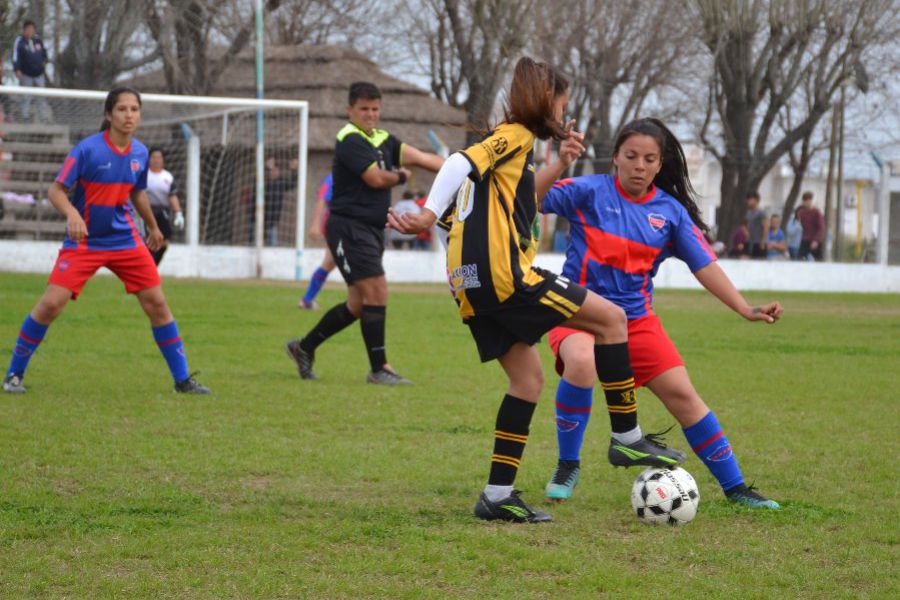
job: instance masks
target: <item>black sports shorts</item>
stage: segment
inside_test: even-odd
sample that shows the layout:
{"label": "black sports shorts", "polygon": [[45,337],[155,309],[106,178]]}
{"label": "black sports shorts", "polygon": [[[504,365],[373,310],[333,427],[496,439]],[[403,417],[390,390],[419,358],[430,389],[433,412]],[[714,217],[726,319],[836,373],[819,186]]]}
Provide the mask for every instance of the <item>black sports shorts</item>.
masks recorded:
{"label": "black sports shorts", "polygon": [[495,309],[464,319],[477,345],[481,361],[486,362],[501,357],[518,341],[534,346],[546,332],[570,319],[585,302],[587,290],[565,278],[539,268],[532,269],[544,277],[544,282],[525,291],[517,291]]}
{"label": "black sports shorts", "polygon": [[384,232],[383,227],[376,227],[360,221],[343,217],[332,212],[329,216],[326,226],[326,241],[338,268],[347,284],[350,285],[359,280],[384,274],[382,259],[385,247]]}

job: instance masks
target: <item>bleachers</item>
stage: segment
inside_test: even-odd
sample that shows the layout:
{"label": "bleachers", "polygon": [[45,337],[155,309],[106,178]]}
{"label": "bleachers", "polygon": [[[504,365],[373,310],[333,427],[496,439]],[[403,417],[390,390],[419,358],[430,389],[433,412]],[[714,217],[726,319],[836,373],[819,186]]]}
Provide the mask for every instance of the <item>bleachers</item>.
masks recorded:
{"label": "bleachers", "polygon": [[47,240],[62,240],[65,234],[65,220],[52,206],[47,199],[48,190],[71,147],[69,128],[63,125],[0,123],[0,239]]}

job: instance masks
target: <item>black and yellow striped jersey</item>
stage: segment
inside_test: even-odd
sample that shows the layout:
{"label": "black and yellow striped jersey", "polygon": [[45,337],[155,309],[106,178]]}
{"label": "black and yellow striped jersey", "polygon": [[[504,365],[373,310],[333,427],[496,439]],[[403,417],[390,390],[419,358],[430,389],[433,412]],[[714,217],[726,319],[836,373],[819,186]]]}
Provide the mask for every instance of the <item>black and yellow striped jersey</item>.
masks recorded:
{"label": "black and yellow striped jersey", "polygon": [[534,135],[521,124],[502,123],[482,142],[473,145],[463,152],[472,167],[469,177],[458,193],[448,242],[447,265],[451,288],[458,302],[461,316],[465,318],[497,309],[517,291],[524,291],[543,282],[543,277],[531,268],[538,244],[539,235],[533,154]]}

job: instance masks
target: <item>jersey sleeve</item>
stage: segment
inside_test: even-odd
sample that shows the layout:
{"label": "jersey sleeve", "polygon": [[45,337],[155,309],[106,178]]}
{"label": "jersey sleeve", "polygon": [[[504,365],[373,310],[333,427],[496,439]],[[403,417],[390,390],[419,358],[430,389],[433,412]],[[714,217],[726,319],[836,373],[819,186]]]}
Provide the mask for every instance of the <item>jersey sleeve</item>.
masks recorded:
{"label": "jersey sleeve", "polygon": [[693,222],[687,212],[682,209],[678,225],[674,231],[674,255],[686,263],[692,272],[698,271],[716,260],[716,255],[709,245],[700,229]]}
{"label": "jersey sleeve", "polygon": [[178,188],[178,180],[170,173],[171,178],[171,182],[169,187],[168,196],[177,196],[179,191]]}
{"label": "jersey sleeve", "polygon": [[87,158],[84,146],[83,144],[78,144],[68,154],[55,180],[57,182],[63,185],[68,189],[72,188],[84,171]]}
{"label": "jersey sleeve", "polygon": [[346,137],[337,143],[335,150],[335,156],[338,161],[352,172],[359,175],[366,171],[373,163],[377,164],[378,158],[376,150],[358,134],[353,134]]}
{"label": "jersey sleeve", "polygon": [[593,191],[583,178],[567,178],[555,182],[545,195],[541,203],[541,211],[545,214],[556,214],[571,219],[576,218],[576,211],[590,203]]}
{"label": "jersey sleeve", "polygon": [[511,125],[507,124],[499,127],[484,140],[471,146],[463,151],[463,155],[468,159],[472,166],[472,173],[475,178],[482,180],[504,163],[514,158],[521,153],[530,151],[533,144],[533,136],[525,127],[515,124]]}

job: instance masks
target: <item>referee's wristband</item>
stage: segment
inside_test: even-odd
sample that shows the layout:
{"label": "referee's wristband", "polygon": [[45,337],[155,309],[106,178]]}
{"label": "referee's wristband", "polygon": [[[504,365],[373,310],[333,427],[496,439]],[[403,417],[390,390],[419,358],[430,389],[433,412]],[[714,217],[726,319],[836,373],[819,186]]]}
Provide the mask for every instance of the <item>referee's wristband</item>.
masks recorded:
{"label": "referee's wristband", "polygon": [[402,171],[398,171],[394,172],[398,175],[398,180],[397,185],[402,185],[406,183],[407,179],[407,178],[406,174]]}

